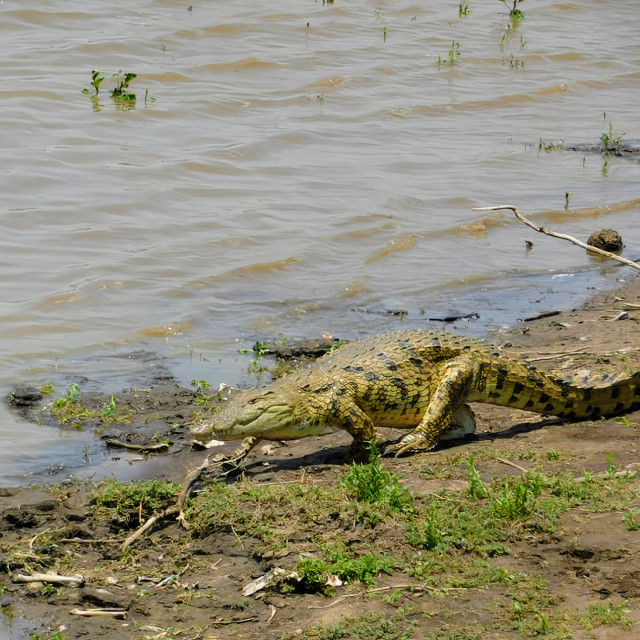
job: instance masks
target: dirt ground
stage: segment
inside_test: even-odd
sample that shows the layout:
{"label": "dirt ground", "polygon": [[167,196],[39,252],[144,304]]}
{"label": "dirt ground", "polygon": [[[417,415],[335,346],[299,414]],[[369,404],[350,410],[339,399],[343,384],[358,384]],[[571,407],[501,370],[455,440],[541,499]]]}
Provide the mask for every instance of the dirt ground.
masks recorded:
{"label": "dirt ground", "polygon": [[[65,482],[50,486],[0,489],[0,624],[10,629],[13,638],[178,638],[183,639],[434,638],[450,639],[539,637],[637,639],[640,619],[640,531],[629,525],[638,506],[639,476],[623,480],[632,500],[623,507],[598,509],[577,504],[562,514],[553,530],[535,527],[524,518],[504,522],[508,553],[485,555],[451,550],[456,562],[479,561],[521,581],[454,582],[443,568],[449,582],[434,582],[412,571],[421,553],[408,546],[401,517],[392,515],[375,524],[344,520],[345,507],[304,520],[312,506],[295,508],[288,519],[279,523],[279,545],[269,544],[269,537],[246,534],[240,517],[204,536],[184,529],[173,519],[161,523],[124,551],[121,542],[144,519],[141,502],[139,519],[129,531],[95,511],[96,482]],[[433,452],[381,460],[385,469],[398,474],[403,487],[411,491],[423,509],[466,495],[470,454],[486,483],[519,477],[531,470],[555,476],[567,472],[579,478],[585,470],[601,475],[614,462],[619,471],[640,469],[640,411],[621,418],[566,424],[515,410],[477,405],[478,434],[440,446]],[[621,292],[598,296],[584,308],[522,323],[492,339],[510,355],[533,360],[539,369],[572,372],[587,370],[591,373],[640,371],[640,282]],[[104,437],[141,445],[170,441],[168,451],[140,453],[142,474],[178,481],[207,454],[192,449],[186,425],[199,407],[198,394],[167,381],[150,392],[132,391],[128,400],[134,415],[131,425],[120,426],[88,417],[87,423]],[[242,490],[303,487],[310,502],[320,489],[332,490],[348,469],[344,459],[350,437],[342,434],[282,443],[262,443],[251,453],[239,472],[227,475],[223,481]],[[357,581],[318,591],[270,586],[246,596],[242,588],[277,566],[290,573],[301,554],[317,554],[319,543],[340,542],[355,554],[373,551],[399,558],[396,568],[366,584]],[[82,587],[16,582],[16,575],[45,572],[83,576]],[[126,618],[77,615],[74,611],[108,607],[125,612]],[[445,552],[430,556],[429,562],[448,562]],[[104,400],[97,395],[85,401],[99,407]],[[244,508],[255,515],[256,504],[249,499]],[[290,505],[283,503],[272,508],[286,512]],[[536,605],[532,593],[545,594]]]}

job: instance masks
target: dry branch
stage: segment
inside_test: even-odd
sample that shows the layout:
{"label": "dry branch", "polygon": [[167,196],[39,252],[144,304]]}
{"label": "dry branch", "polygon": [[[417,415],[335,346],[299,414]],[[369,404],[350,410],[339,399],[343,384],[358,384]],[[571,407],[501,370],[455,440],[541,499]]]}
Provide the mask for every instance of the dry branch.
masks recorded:
{"label": "dry branch", "polygon": [[536,231],[552,237],[566,240],[586,250],[618,261],[634,268],[640,271],[640,264],[627,259],[610,252],[594,247],[583,242],[570,235],[558,233],[541,226],[536,225],[521,214],[515,206],[511,205],[500,205],[496,206],[474,208],[471,210],[478,211],[512,210],[518,219],[531,228]]}

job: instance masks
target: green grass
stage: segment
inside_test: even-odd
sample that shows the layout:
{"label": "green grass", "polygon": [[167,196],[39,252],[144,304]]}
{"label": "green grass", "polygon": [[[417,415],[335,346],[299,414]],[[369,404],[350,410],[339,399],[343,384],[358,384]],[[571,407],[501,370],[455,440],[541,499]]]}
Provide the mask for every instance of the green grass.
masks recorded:
{"label": "green grass", "polygon": [[347,474],[341,478],[340,484],[344,487],[348,495],[357,502],[374,504],[386,506],[392,512],[409,512],[413,510],[413,499],[410,493],[401,486],[398,475],[387,471],[382,466],[380,454],[374,442],[368,444],[369,454],[369,464],[363,464],[355,462],[350,464]]}
{"label": "green grass", "polygon": [[138,482],[121,483],[110,479],[103,482],[92,495],[93,516],[99,519],[112,520],[119,528],[126,529],[134,528],[145,522],[155,512],[173,504],[181,488],[178,483],[154,479]]}

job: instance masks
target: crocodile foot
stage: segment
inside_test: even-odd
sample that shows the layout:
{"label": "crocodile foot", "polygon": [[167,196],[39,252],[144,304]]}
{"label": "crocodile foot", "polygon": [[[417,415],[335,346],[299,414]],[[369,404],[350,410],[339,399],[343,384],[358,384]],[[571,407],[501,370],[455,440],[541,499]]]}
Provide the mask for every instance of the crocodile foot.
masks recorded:
{"label": "crocodile foot", "polygon": [[398,457],[403,454],[412,451],[427,451],[432,449],[436,446],[437,440],[431,444],[426,437],[419,434],[410,433],[402,438],[397,442],[387,446],[384,451],[384,455]]}

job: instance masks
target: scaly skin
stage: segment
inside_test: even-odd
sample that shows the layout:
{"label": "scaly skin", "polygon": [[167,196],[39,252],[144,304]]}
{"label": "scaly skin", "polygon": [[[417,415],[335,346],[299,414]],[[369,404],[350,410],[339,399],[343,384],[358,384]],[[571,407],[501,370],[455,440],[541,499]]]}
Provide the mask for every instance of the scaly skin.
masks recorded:
{"label": "scaly skin", "polygon": [[288,375],[260,390],[240,392],[220,413],[194,426],[193,431],[198,439],[212,437],[229,440],[253,436],[260,439],[285,440],[330,433],[342,428],[352,434],[355,449],[376,437],[375,426],[413,429],[390,449],[397,454],[410,450],[428,450],[461,426],[468,432],[474,430],[475,422],[468,402],[478,402],[511,407],[573,420],[609,416],[640,408],[640,372],[607,385],[583,386],[539,372],[519,362],[501,356],[487,345],[444,333],[420,331],[400,331],[353,342],[320,359],[311,368]]}

